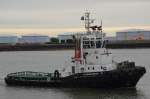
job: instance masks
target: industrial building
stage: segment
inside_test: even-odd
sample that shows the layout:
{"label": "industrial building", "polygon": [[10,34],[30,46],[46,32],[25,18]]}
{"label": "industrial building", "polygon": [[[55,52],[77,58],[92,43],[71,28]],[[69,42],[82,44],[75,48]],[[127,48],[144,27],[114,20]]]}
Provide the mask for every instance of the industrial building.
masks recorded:
{"label": "industrial building", "polygon": [[43,43],[50,42],[50,40],[49,36],[43,35],[23,35],[20,39],[20,41],[18,42],[23,43]]}
{"label": "industrial building", "polygon": [[73,42],[73,34],[69,34],[68,33],[64,34],[58,35],[59,43],[69,43]]}
{"label": "industrial building", "polygon": [[150,40],[150,31],[149,30],[137,29],[130,29],[128,30],[127,30],[116,32],[116,39],[119,40]]}
{"label": "industrial building", "polygon": [[116,41],[116,37],[114,36],[109,36],[104,38],[106,39],[104,40],[112,41]]}
{"label": "industrial building", "polygon": [[0,35],[0,44],[16,44],[18,41],[18,37],[16,36],[4,35]]}

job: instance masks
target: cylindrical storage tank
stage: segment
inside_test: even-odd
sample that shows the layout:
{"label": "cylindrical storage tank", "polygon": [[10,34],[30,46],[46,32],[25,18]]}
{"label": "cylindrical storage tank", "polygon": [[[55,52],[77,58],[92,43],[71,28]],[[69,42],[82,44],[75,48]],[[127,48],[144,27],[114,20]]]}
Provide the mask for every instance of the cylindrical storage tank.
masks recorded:
{"label": "cylindrical storage tank", "polygon": [[18,41],[18,37],[16,36],[12,36],[4,35],[0,35],[0,43],[3,44],[16,44]]}
{"label": "cylindrical storage tank", "polygon": [[116,39],[119,40],[126,40],[127,38],[127,33],[125,32],[117,32],[116,35]]}
{"label": "cylindrical storage tank", "polygon": [[23,36],[22,36],[20,40],[21,40],[21,43],[45,43],[50,41],[49,37],[44,35],[25,35]]}
{"label": "cylindrical storage tank", "polygon": [[117,40],[150,40],[150,30],[136,29],[128,29],[130,30],[125,30],[117,32],[116,31],[116,36]]}

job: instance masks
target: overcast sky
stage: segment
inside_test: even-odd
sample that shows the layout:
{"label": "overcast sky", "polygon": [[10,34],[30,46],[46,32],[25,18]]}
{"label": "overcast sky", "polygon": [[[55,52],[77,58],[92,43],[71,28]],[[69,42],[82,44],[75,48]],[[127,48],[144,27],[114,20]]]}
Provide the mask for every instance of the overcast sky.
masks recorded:
{"label": "overcast sky", "polygon": [[[149,27],[150,25],[150,12],[149,14],[150,6],[150,0],[0,0],[0,32],[3,32],[8,31],[9,28],[20,28],[28,28],[41,29],[45,28],[50,29],[52,30],[57,28],[61,33],[61,28],[69,29],[76,28],[81,28],[83,24],[80,20],[80,18],[86,10],[90,11],[92,15],[92,17],[97,19],[97,24],[102,18],[104,27],[108,29],[112,27],[118,28],[121,27],[136,27],[140,28]],[[17,32],[17,30],[15,31],[11,31],[13,32]],[[55,33],[55,30],[51,32]],[[32,31],[35,32],[37,31]]]}

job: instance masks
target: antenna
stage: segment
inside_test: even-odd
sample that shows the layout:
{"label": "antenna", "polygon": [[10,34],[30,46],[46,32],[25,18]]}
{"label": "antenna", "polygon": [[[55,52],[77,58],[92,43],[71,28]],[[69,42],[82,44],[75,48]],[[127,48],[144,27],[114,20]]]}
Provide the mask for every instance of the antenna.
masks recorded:
{"label": "antenna", "polygon": [[102,19],[101,21],[101,26],[99,27],[101,27],[100,31],[102,40],[103,40],[103,35],[102,24]]}
{"label": "antenna", "polygon": [[94,19],[90,19],[90,12],[86,11],[88,12],[85,12],[85,15],[81,17],[81,21],[82,19],[85,23],[85,28],[87,31],[87,33],[91,33],[90,30],[91,24],[94,23]]}
{"label": "antenna", "polygon": [[101,32],[103,32],[102,29],[102,19],[101,22]]}

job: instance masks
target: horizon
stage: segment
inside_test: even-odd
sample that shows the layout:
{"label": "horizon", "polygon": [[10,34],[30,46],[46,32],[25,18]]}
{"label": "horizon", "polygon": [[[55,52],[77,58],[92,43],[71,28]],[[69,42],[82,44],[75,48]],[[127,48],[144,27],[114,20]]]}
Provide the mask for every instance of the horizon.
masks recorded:
{"label": "horizon", "polygon": [[[83,28],[85,27],[82,27],[78,28],[0,28],[0,35],[14,35],[18,36],[27,35],[33,34],[37,35],[35,34],[40,35],[46,35],[52,37],[57,37],[59,35],[67,33],[69,34],[70,33],[78,33],[87,31]],[[103,32],[106,33],[106,36],[115,36],[116,34],[116,32],[121,31],[132,29],[140,29],[149,30],[150,32],[150,26],[129,26],[127,27],[105,27],[103,28]]]}

